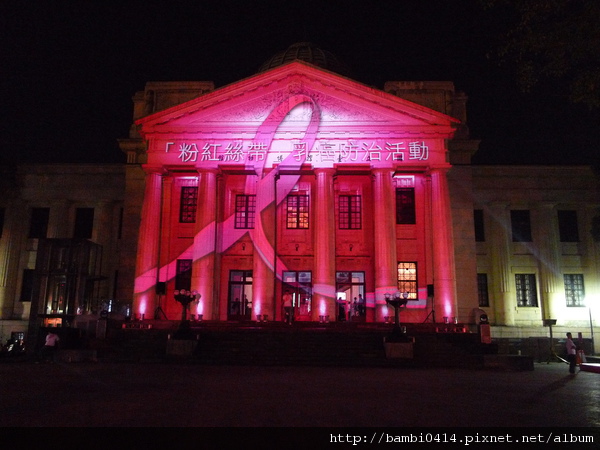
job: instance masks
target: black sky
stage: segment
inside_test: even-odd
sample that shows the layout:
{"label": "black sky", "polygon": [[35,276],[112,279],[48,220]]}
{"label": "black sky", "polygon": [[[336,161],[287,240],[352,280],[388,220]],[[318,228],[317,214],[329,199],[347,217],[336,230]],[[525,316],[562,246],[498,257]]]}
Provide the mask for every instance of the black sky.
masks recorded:
{"label": "black sky", "polygon": [[132,119],[132,95],[150,81],[211,80],[219,87],[252,75],[267,58],[296,42],[307,41],[332,52],[352,68],[355,80],[381,89],[387,80],[449,80],[469,95],[468,112],[472,137],[482,141],[475,163],[578,164],[591,162],[600,147],[597,132],[599,114],[564,102],[558,85],[550,85],[526,96],[518,92],[507,68],[499,68],[486,57],[502,27],[502,19],[481,11],[476,0],[384,0],[244,1],[216,0],[178,1],[124,0],[119,2],[56,0],[8,0],[0,3],[0,162],[124,162],[116,140],[127,136]]}

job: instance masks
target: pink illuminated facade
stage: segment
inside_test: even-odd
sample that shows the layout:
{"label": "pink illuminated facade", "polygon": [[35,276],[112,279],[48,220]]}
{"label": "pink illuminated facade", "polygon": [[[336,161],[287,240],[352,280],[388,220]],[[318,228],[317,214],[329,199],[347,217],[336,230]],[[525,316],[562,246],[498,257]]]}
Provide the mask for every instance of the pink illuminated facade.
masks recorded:
{"label": "pink illuminated facade", "polygon": [[395,320],[385,297],[407,296],[409,301],[400,321],[407,323],[456,321],[473,333],[483,312],[489,317],[492,338],[503,342],[548,336],[547,319],[555,319],[557,337],[569,331],[588,337],[598,332],[600,285],[600,194],[598,175],[591,166],[499,166],[470,164],[480,142],[470,138],[466,110],[467,97],[447,81],[388,81],[381,90],[350,79],[330,55],[302,42],[269,60],[256,75],[217,89],[212,82],[150,82],[133,97],[133,122],[128,137],[118,141],[128,163],[114,165],[34,164],[2,168],[0,206],[0,338],[31,333],[41,326],[60,326],[95,334],[102,312],[120,320],[181,320],[182,308],[175,295],[194,295],[187,313],[205,321],[236,323],[285,320],[284,299],[289,297],[295,321],[313,322],[349,320],[371,324]]}
{"label": "pink illuminated facade", "polygon": [[[433,312],[445,317],[467,317],[476,306],[475,289],[471,288],[475,304],[458,304],[451,208],[447,175],[453,159],[477,144],[465,138],[464,122],[452,115],[463,116],[465,99],[448,83],[388,83],[388,92],[377,90],[302,61],[294,61],[217,90],[189,84],[190,92],[204,88],[208,92],[148,114],[151,101],[168,98],[171,86],[155,83],[137,96],[135,126],[131,139],[120,142],[132,162],[140,163],[141,171],[130,170],[131,186],[144,183],[135,267],[133,313],[147,317],[158,311],[172,317],[180,310],[173,293],[183,289],[201,294],[190,312],[211,321],[282,319],[281,300],[285,291],[292,293],[295,320],[341,320],[340,303],[345,303],[345,319],[383,323],[391,314],[384,298],[407,292],[410,302],[402,320],[423,321]],[[418,94],[430,104],[429,108],[400,97],[401,93]],[[448,146],[458,131],[464,145]]]}

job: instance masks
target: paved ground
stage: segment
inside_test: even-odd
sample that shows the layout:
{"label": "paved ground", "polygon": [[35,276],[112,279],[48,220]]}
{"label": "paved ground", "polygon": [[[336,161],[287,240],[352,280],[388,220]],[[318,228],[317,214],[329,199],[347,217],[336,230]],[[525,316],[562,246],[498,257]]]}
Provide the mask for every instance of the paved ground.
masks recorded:
{"label": "paved ground", "polygon": [[510,372],[484,370],[426,369],[212,366],[176,364],[84,363],[54,363],[8,362],[0,362],[0,410],[4,427],[54,427],[380,427],[600,427],[600,374],[582,371],[570,376],[567,365],[560,363],[536,364],[534,371]]}

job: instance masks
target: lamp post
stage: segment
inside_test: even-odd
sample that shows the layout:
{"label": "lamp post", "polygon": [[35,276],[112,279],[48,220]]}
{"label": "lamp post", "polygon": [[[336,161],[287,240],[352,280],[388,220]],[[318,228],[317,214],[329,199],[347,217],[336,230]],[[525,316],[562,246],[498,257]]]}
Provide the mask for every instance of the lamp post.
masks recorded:
{"label": "lamp post", "polygon": [[400,326],[400,320],[399,318],[400,310],[406,307],[408,301],[409,293],[405,292],[402,294],[395,292],[393,299],[389,293],[384,294],[385,299],[386,303],[394,308],[395,314],[395,319],[392,337],[397,338],[400,340],[408,339]]}

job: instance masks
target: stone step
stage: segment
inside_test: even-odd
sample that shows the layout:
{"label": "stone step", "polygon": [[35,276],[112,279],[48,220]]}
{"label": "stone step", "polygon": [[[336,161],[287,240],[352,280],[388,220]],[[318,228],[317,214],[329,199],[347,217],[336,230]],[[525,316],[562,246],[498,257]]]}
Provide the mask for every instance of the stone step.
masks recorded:
{"label": "stone step", "polygon": [[[410,360],[387,359],[383,344],[383,338],[389,334],[390,328],[361,330],[356,327],[350,330],[339,327],[320,329],[314,327],[293,325],[293,327],[277,326],[265,329],[260,327],[206,327],[192,330],[197,342],[187,360],[191,363],[221,365],[297,365],[372,366],[425,365],[439,367],[483,367],[482,352],[477,340],[477,335],[437,333],[422,333],[415,336],[414,355]],[[97,350],[99,359],[111,359],[117,361],[159,361],[167,358],[169,338],[173,336],[173,329],[157,327],[143,329],[130,328],[110,330],[104,343]]]}

